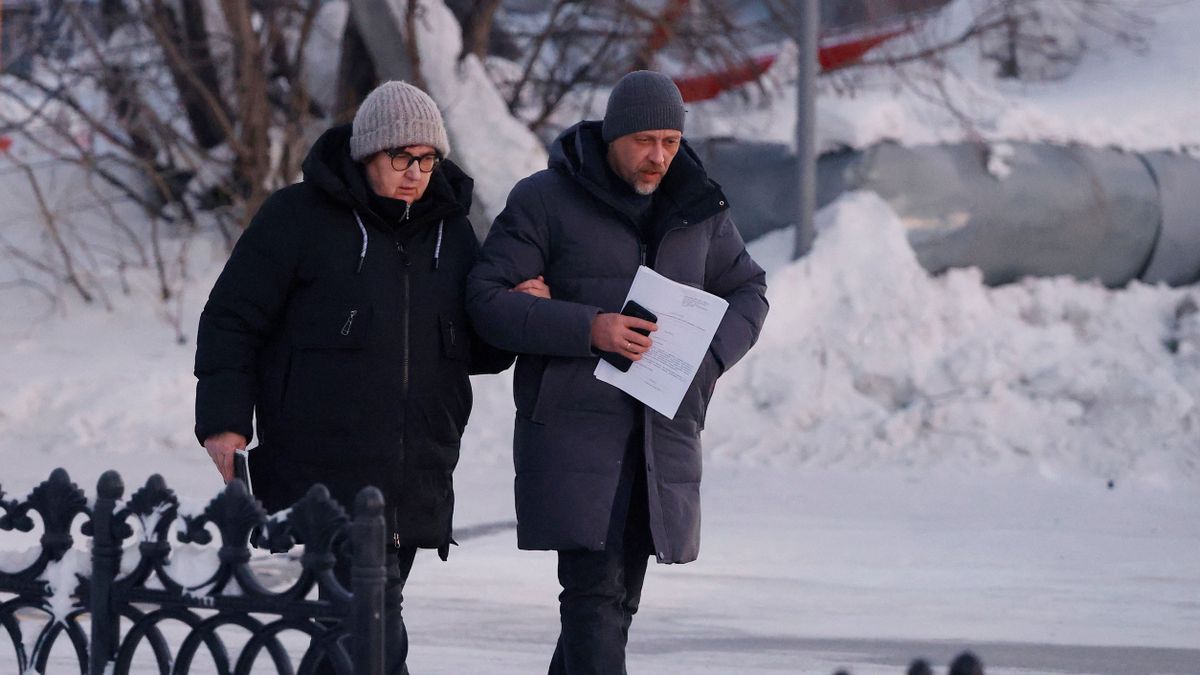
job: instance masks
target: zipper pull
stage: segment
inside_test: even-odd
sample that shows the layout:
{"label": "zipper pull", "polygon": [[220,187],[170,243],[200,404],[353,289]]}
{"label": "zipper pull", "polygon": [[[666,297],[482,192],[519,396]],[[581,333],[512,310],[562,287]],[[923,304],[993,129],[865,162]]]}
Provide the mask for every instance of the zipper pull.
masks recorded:
{"label": "zipper pull", "polygon": [[639,246],[640,265],[645,265],[647,257],[647,247],[645,243],[640,243]]}
{"label": "zipper pull", "polygon": [[400,537],[398,533],[393,533],[393,541],[394,547],[398,549],[401,548]]}
{"label": "zipper pull", "polygon": [[406,202],[406,206],[403,218],[401,219],[406,221],[410,219],[410,215],[411,203]]}
{"label": "zipper pull", "polygon": [[451,346],[455,346],[456,342],[455,331],[454,325],[452,321],[449,321],[448,324],[449,333]]}
{"label": "zipper pull", "polygon": [[402,257],[403,264],[407,267],[411,265],[411,262],[403,245],[397,240],[395,243],[396,249]]}
{"label": "zipper pull", "polygon": [[359,310],[351,310],[347,319],[341,330],[341,335],[346,336],[350,334],[353,321],[357,314]]}

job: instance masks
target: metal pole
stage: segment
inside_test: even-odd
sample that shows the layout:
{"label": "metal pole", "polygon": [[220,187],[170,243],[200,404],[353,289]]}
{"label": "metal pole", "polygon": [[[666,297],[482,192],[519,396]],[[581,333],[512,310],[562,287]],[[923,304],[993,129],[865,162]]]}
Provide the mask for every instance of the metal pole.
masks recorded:
{"label": "metal pole", "polygon": [[795,39],[797,44],[799,67],[797,86],[796,154],[798,170],[798,216],[796,225],[793,258],[799,258],[808,252],[815,237],[813,218],[815,209],[816,189],[816,162],[815,117],[816,81],[818,70],[818,54],[819,0],[799,0],[798,23]]}

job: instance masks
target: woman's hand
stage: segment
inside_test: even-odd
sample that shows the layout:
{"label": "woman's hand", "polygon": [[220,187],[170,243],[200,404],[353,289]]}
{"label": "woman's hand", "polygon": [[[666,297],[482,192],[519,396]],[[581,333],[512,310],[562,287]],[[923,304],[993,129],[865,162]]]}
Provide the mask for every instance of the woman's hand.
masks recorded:
{"label": "woman's hand", "polygon": [[539,275],[538,277],[524,281],[511,289],[510,291],[523,292],[533,296],[547,299],[551,298],[550,288],[545,282],[543,276]]}
{"label": "woman's hand", "polygon": [[234,478],[233,460],[235,451],[246,448],[247,442],[246,438],[234,432],[224,432],[208,437],[203,444],[226,484]]}

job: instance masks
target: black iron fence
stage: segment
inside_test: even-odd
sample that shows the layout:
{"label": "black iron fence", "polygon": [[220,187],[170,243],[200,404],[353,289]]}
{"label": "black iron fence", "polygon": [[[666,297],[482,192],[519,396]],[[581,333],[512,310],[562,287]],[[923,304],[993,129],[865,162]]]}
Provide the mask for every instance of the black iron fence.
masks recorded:
{"label": "black iron fence", "polygon": [[[79,664],[80,673],[126,675],[139,648],[147,645],[160,673],[187,673],[200,650],[206,650],[219,675],[250,674],[260,660],[269,660],[274,672],[310,675],[322,659],[341,675],[383,674],[383,609],[385,534],[382,494],[372,487],[358,494],[353,521],[319,484],[291,508],[270,518],[239,480],[231,482],[199,515],[181,515],[179,500],[157,474],[126,500],[121,476],[110,470],[100,478],[94,503],[59,468],[22,500],[7,500],[0,489],[0,530],[33,533],[40,519],[41,539],[26,555],[0,559],[0,594],[11,596],[0,605],[0,626],[13,645],[19,672],[45,672],[56,644]],[[303,542],[299,577],[279,589],[259,579],[250,566],[250,539],[275,551],[286,551]],[[174,559],[170,534],[174,529],[178,543],[197,545],[203,563],[186,569]],[[280,637],[291,630],[308,637],[296,669]],[[46,620],[34,639],[22,638],[21,617],[42,614]],[[339,557],[352,559],[351,588],[345,588],[332,571]],[[250,637],[234,648],[219,630],[232,626],[242,628]],[[184,632],[164,633],[163,622],[179,622]],[[76,536],[90,540],[90,547],[77,544]],[[319,598],[308,598],[316,586]]]}
{"label": "black iron fence", "polygon": [[[189,673],[198,654],[205,650],[217,675],[243,675],[264,671],[258,661],[268,661],[272,672],[312,675],[322,660],[340,675],[382,675],[384,667],[383,614],[386,545],[382,494],[372,487],[358,494],[353,521],[320,484],[285,512],[269,517],[240,481],[233,481],[198,514],[182,514],[177,497],[157,474],[125,500],[122,478],[112,470],[100,477],[94,502],[59,468],[22,500],[7,500],[0,488],[0,531],[40,533],[40,540],[25,554],[0,554],[0,600],[0,624],[16,655],[16,673],[45,673],[57,644],[61,659],[76,660],[83,675],[128,675],[138,652],[150,657],[162,675]],[[252,540],[260,547],[287,552],[302,542],[298,577],[270,583],[250,566]],[[971,653],[963,653],[950,665],[950,675],[983,675],[983,666]],[[288,643],[300,647],[298,668],[280,636],[289,630],[305,637]],[[338,559],[352,561],[350,589],[333,572]],[[204,564],[186,566],[171,533]],[[933,675],[928,663],[918,659],[908,669],[909,675]],[[228,627],[240,628],[247,639],[230,645]],[[163,622],[182,623],[182,631],[164,632]],[[46,619],[40,626],[27,615],[40,614]],[[33,631],[23,637],[22,622]],[[91,545],[77,544],[77,536]]]}

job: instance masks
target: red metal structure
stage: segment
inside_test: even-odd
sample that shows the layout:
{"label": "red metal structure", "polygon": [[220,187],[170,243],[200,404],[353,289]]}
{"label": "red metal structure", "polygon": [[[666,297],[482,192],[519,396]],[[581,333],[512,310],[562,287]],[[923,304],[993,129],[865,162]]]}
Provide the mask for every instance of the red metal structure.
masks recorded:
{"label": "red metal structure", "polygon": [[[821,71],[831,71],[854,64],[873,48],[912,29],[919,15],[930,13],[947,4],[948,0],[838,0],[834,2],[823,2],[820,45],[818,59]],[[675,78],[685,101],[692,102],[714,98],[727,90],[755,80],[768,70],[777,58],[777,54],[769,54],[722,70]],[[662,10],[656,27],[643,51],[644,61],[667,44],[671,36],[669,25],[684,15],[690,0],[670,0]]]}
{"label": "red metal structure", "polygon": [[[757,79],[773,65],[778,55],[769,55],[756,58],[748,63],[720,71],[689,77],[675,79],[686,103],[714,99],[724,91]],[[904,33],[907,29],[893,29],[888,31],[871,35],[861,36],[849,40],[833,42],[822,46],[818,53],[819,65],[824,72],[854,64],[872,48],[892,38]]]}

